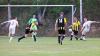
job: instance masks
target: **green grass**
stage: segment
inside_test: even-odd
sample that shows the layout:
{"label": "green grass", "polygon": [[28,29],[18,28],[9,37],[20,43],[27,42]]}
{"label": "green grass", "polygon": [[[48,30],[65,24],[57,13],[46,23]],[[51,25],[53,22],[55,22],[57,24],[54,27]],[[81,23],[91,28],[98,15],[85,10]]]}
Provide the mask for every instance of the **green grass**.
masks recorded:
{"label": "green grass", "polygon": [[13,39],[13,40],[10,44],[9,41],[8,43],[9,39],[10,38],[1,36],[0,39],[0,56],[100,56],[100,38],[88,38],[87,41],[82,41],[78,40],[80,41],[72,40],[74,41],[69,41],[69,39],[67,38],[64,39],[63,45],[59,45],[57,42],[57,38],[53,37],[49,38],[51,37],[47,38],[49,37],[42,37],[37,39],[38,41],[36,43],[32,41],[34,40],[30,38],[23,39],[20,43],[17,42],[17,38]]}

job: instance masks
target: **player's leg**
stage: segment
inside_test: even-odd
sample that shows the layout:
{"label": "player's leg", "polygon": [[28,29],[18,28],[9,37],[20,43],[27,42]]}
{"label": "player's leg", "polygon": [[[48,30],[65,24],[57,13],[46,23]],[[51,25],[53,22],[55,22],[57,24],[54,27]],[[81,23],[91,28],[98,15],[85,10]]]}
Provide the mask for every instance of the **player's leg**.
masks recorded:
{"label": "player's leg", "polygon": [[12,36],[11,35],[11,33],[9,29],[8,37]]}
{"label": "player's leg", "polygon": [[9,42],[11,42],[14,37],[15,32],[15,28],[13,27],[11,28],[9,28],[10,36]]}
{"label": "player's leg", "polygon": [[59,28],[58,33],[58,42],[60,45],[61,41],[61,30]]}
{"label": "player's leg", "polygon": [[65,39],[65,34],[62,34],[61,40],[60,44],[62,45],[63,43],[64,37]]}
{"label": "player's leg", "polygon": [[74,31],[75,39],[78,40],[78,31]]}
{"label": "player's leg", "polygon": [[70,40],[72,40],[74,36],[73,30],[71,33]]}
{"label": "player's leg", "polygon": [[61,35],[59,33],[58,38],[58,43],[60,44]]}
{"label": "player's leg", "polygon": [[71,35],[70,38],[71,41],[73,39],[73,35]]}
{"label": "player's leg", "polygon": [[82,36],[82,40],[86,40],[85,36],[86,37],[87,36],[83,35]]}
{"label": "player's leg", "polygon": [[27,36],[30,32],[30,29],[25,29],[25,35],[19,38],[18,37],[18,42],[19,42],[23,39],[27,37]]}
{"label": "player's leg", "polygon": [[62,36],[61,41],[62,39],[62,42],[65,37],[65,30],[62,30]]}
{"label": "player's leg", "polygon": [[37,32],[32,32],[32,37],[34,40],[35,43],[37,40],[36,38]]}
{"label": "player's leg", "polygon": [[81,35],[80,40],[83,40],[84,34],[86,32],[82,31]]}
{"label": "player's leg", "polygon": [[37,26],[35,27],[36,26],[32,27],[31,31],[32,37],[34,40],[35,43],[37,41],[36,37],[38,29],[37,30]]}
{"label": "player's leg", "polygon": [[85,38],[87,33],[88,33],[90,29],[84,29],[82,32],[82,37],[81,35],[82,40],[86,40],[86,38]]}
{"label": "player's leg", "polygon": [[18,37],[18,42],[19,42],[23,39],[27,37],[27,34],[25,34],[25,35],[19,38]]}
{"label": "player's leg", "polygon": [[82,40],[87,40],[85,38],[85,34],[82,34],[81,38],[79,39]]}
{"label": "player's leg", "polygon": [[62,46],[62,43],[65,37],[65,30],[62,30],[62,34],[61,43]]}
{"label": "player's leg", "polygon": [[62,34],[62,36],[61,40],[63,41],[65,37],[65,34]]}
{"label": "player's leg", "polygon": [[84,30],[82,31],[82,35],[80,39],[81,40],[87,40],[85,39],[86,31]]}

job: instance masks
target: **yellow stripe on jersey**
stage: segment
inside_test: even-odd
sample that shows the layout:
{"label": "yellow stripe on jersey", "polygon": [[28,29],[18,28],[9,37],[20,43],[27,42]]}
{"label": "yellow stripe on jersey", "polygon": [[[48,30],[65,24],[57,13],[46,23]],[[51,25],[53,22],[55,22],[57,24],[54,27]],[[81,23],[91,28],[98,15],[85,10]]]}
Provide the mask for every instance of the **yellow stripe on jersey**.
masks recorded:
{"label": "yellow stripe on jersey", "polygon": [[67,18],[64,18],[64,23],[67,23]]}
{"label": "yellow stripe on jersey", "polygon": [[36,25],[34,24],[36,23],[32,23],[32,26]]}
{"label": "yellow stripe on jersey", "polygon": [[72,25],[72,30],[78,31],[80,26],[80,22],[78,20],[76,23],[75,21]]}

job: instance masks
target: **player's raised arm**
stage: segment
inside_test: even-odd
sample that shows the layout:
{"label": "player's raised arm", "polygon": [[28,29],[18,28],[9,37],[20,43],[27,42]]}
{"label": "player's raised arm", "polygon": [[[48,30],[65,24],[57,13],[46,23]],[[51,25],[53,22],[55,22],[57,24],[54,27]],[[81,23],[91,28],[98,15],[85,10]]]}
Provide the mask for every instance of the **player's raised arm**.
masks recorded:
{"label": "player's raised arm", "polygon": [[89,21],[92,23],[100,23],[100,22],[96,21]]}
{"label": "player's raised arm", "polygon": [[9,21],[5,21],[0,24],[2,25],[6,23],[11,22]]}
{"label": "player's raised arm", "polygon": [[97,22],[95,23],[100,23],[100,22],[95,21]]}

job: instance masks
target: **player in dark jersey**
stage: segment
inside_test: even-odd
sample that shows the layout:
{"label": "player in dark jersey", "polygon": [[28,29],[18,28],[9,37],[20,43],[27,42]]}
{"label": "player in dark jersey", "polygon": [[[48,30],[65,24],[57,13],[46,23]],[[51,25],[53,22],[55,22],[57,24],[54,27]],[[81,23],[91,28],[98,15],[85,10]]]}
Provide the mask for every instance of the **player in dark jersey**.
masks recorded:
{"label": "player in dark jersey", "polygon": [[62,42],[65,37],[65,31],[66,27],[65,29],[67,21],[65,17],[64,19],[64,13],[62,12],[61,11],[60,16],[56,21],[55,26],[55,30],[58,31],[58,43],[62,45]]}
{"label": "player in dark jersey", "polygon": [[19,38],[18,37],[18,42],[20,42],[20,40],[26,38],[29,33],[33,33],[32,32],[30,29],[30,25],[27,25],[25,29],[25,35]]}
{"label": "player in dark jersey", "polygon": [[75,37],[77,41],[78,39],[78,34],[81,27],[81,25],[79,24],[81,24],[79,20],[75,17],[74,16],[74,20],[71,26],[68,27],[73,29],[72,30],[72,31],[70,39],[71,40],[72,40],[74,36]]}

